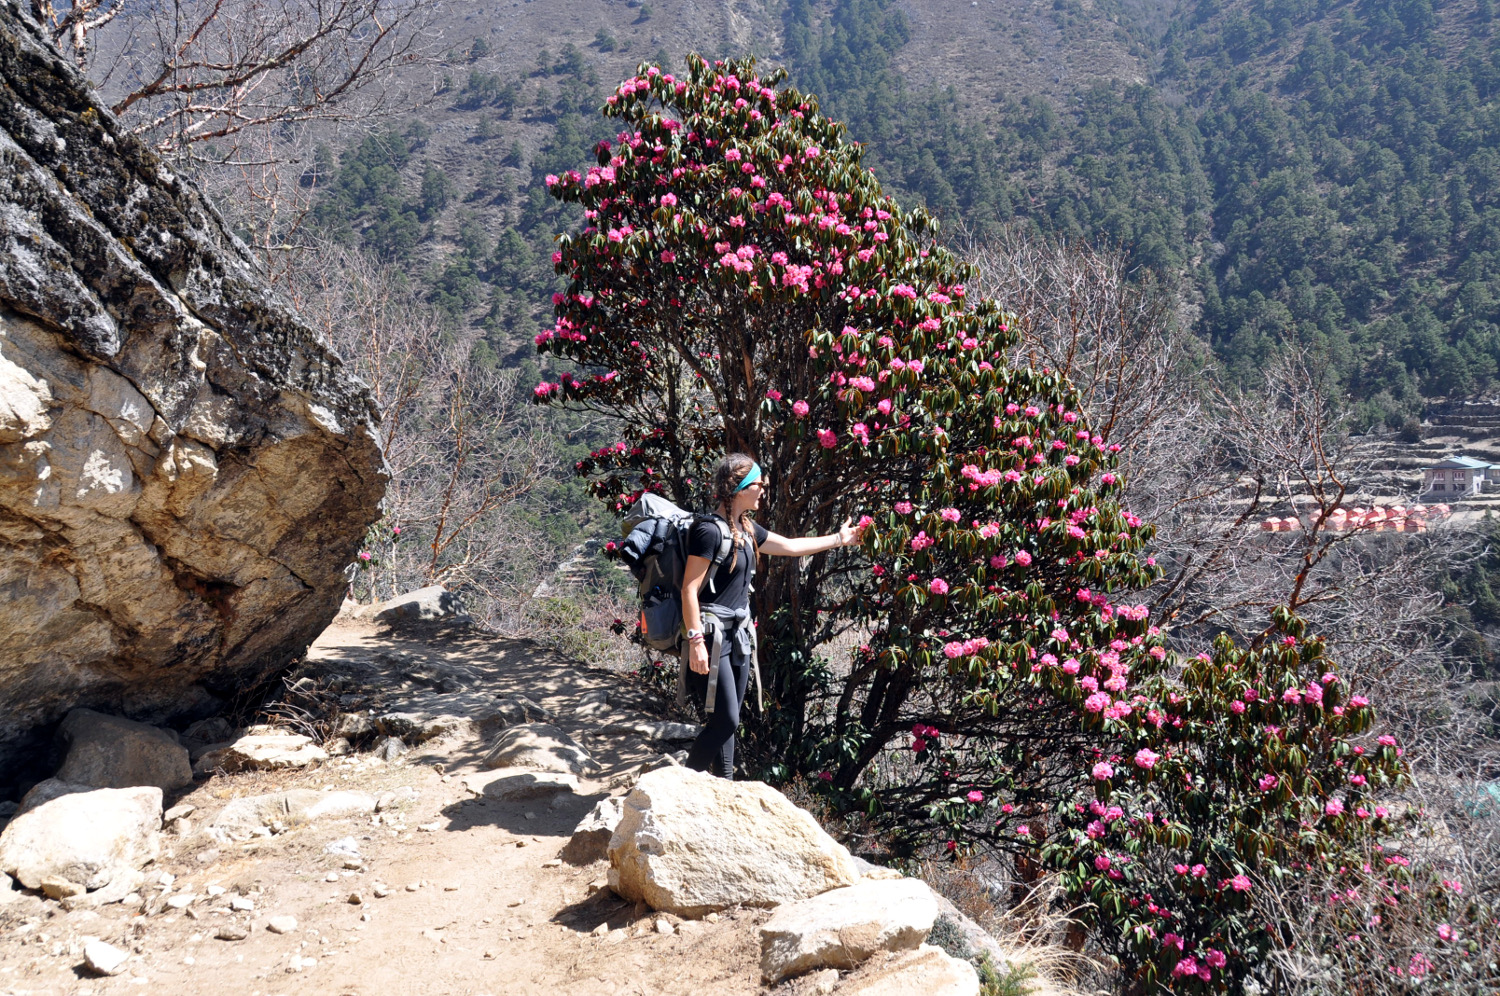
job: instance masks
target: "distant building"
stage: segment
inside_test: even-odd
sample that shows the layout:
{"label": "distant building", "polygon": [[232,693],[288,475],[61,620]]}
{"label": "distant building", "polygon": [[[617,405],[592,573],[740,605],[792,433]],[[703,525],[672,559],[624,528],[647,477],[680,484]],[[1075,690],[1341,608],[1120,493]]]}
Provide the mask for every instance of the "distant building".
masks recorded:
{"label": "distant building", "polygon": [[1421,501],[1445,501],[1478,495],[1484,492],[1488,483],[1500,483],[1500,466],[1463,456],[1448,457],[1424,469],[1424,481]]}

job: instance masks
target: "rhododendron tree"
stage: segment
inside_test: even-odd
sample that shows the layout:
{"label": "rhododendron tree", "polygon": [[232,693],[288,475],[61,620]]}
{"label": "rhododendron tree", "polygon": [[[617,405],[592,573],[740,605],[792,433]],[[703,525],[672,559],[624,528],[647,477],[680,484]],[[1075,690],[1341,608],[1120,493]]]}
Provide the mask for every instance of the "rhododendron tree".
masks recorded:
{"label": "rhododendron tree", "polygon": [[555,298],[556,325],[536,338],[539,350],[572,360],[579,372],[536,386],[536,400],[608,415],[623,437],[577,464],[596,496],[618,512],[647,490],[699,505],[699,484],[726,449],[747,450],[769,469],[764,524],[786,536],[829,531],[847,514],[864,525],[861,548],[796,561],[772,558],[755,578],[762,667],[769,681],[768,713],[747,719],[753,756],[770,776],[805,774],[837,803],[865,810],[899,845],[1012,851],[1025,875],[1053,861],[1137,988],[1221,989],[1255,972],[1278,942],[1274,925],[1248,911],[1262,881],[1369,846],[1389,820],[1371,800],[1403,777],[1395,746],[1358,742],[1370,722],[1368,706],[1347,692],[1290,615],[1278,620],[1280,637],[1182,664],[1131,594],[1159,577],[1144,549],[1152,529],[1125,509],[1115,450],[1090,428],[1073,385],[1056,371],[1007,364],[1013,337],[1000,306],[966,293],[973,271],[931,240],[935,225],[923,210],[901,212],[860,162],[860,149],[806,97],[746,60],[708,64],[694,56],[683,79],[649,65],[619,87],[604,110],[624,127],[588,168],[548,179],[553,195],[583,207],[584,229],[561,236],[553,262],[568,284]]}
{"label": "rhododendron tree", "polygon": [[[787,536],[829,531],[846,514],[866,522],[862,555],[820,556],[807,565],[772,559],[756,579],[762,654],[773,707],[751,730],[781,773],[826,771],[828,788],[921,834],[929,816],[955,799],[964,806],[1007,806],[1016,820],[989,821],[992,840],[1028,849],[1013,827],[1047,799],[1047,786],[1116,705],[1131,668],[1155,667],[1144,609],[1119,604],[1114,592],[1150,582],[1155,570],[1138,556],[1150,529],[1119,507],[1113,454],[1081,419],[1072,386],[1053,371],[1010,367],[1001,360],[1013,340],[997,304],[967,295],[971,270],[930,239],[935,223],[921,210],[902,212],[860,162],[860,149],[806,97],[746,60],[711,64],[692,58],[685,79],[648,65],[618,88],[604,111],[624,125],[589,168],[548,179],[555,196],[583,207],[585,228],[561,237],[554,261],[568,287],[555,297],[557,325],[537,337],[540,350],[573,360],[583,372],[537,386],[537,399],[611,415],[626,437],[578,464],[598,497],[619,510],[650,489],[693,504],[699,482],[726,449],[746,449],[770,469],[765,525]],[[1117,688],[1084,690],[1063,664],[1100,646],[1120,659]],[[853,626],[866,632],[851,661],[831,662],[814,651]],[[908,750],[908,730],[923,723],[939,731],[924,750]],[[898,745],[903,758],[876,770],[872,762]]]}
{"label": "rhododendron tree", "polygon": [[[1304,622],[1285,610],[1276,611],[1273,627],[1247,648],[1224,636],[1207,652],[1135,685],[1131,712],[1110,722],[1097,750],[1104,755],[1058,804],[1058,826],[1044,849],[1102,945],[1118,958],[1135,991],[1150,992],[1159,984],[1178,992],[1240,992],[1247,977],[1269,985],[1274,966],[1266,959],[1289,940],[1257,900],[1259,892],[1310,870],[1361,869],[1362,885],[1401,899],[1405,861],[1386,844],[1397,828],[1387,801],[1407,780],[1402,750],[1389,735],[1368,736],[1374,713],[1365,698],[1348,690],[1324,654],[1323,641],[1306,637]],[[1374,870],[1370,854],[1384,851]]]}

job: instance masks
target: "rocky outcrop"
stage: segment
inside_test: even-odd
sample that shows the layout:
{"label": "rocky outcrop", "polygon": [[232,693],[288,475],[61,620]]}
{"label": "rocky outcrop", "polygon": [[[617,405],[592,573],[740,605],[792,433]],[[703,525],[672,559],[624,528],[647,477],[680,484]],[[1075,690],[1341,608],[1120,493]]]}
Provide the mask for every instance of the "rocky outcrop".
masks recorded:
{"label": "rocky outcrop", "polygon": [[42,746],[44,729],[79,704],[151,721],[210,709],[215,699],[288,665],[335,616],[345,587],[343,576],[383,495],[385,476],[369,394],[267,285],[255,260],[201,195],[122,129],[77,72],[42,39],[26,4],[0,0],[0,594],[0,771],[14,772],[23,750]]}
{"label": "rocky outcrop", "polygon": [[517,767],[539,771],[564,772],[576,775],[586,775],[598,771],[599,765],[582,747],[560,728],[546,723],[531,723],[510,727],[499,735],[481,763],[487,768]]}
{"label": "rocky outcrop", "polygon": [[622,898],[645,902],[652,908],[692,918],[735,905],[773,906],[803,899],[856,882],[860,876],[848,851],[821,829],[811,815],[793,804],[780,793],[761,782],[734,782],[676,766],[662,768],[643,775],[625,799],[624,810],[609,847],[611,889]]}

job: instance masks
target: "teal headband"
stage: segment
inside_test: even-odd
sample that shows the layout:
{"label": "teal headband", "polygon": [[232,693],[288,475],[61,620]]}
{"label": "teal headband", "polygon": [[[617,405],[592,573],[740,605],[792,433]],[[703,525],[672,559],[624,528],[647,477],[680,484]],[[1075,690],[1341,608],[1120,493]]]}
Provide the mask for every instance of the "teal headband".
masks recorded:
{"label": "teal headband", "polygon": [[755,463],[738,485],[733,492],[737,493],[760,479],[762,471],[758,463]]}

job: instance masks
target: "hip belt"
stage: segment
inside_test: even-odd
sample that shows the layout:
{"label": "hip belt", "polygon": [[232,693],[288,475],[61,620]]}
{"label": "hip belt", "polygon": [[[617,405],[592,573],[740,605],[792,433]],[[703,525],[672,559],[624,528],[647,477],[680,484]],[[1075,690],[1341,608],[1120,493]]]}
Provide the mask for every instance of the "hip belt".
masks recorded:
{"label": "hip belt", "polygon": [[[709,646],[709,667],[705,706],[705,714],[712,714],[715,708],[717,687],[720,679],[720,664],[725,639],[732,640],[732,647],[749,659],[755,684],[758,710],[764,711],[762,683],[758,663],[758,643],[756,631],[748,608],[732,610],[709,603],[701,606],[705,640]],[[687,675],[689,671],[690,642],[684,641],[680,653],[680,662],[677,689],[677,704],[685,708],[687,701]]]}

